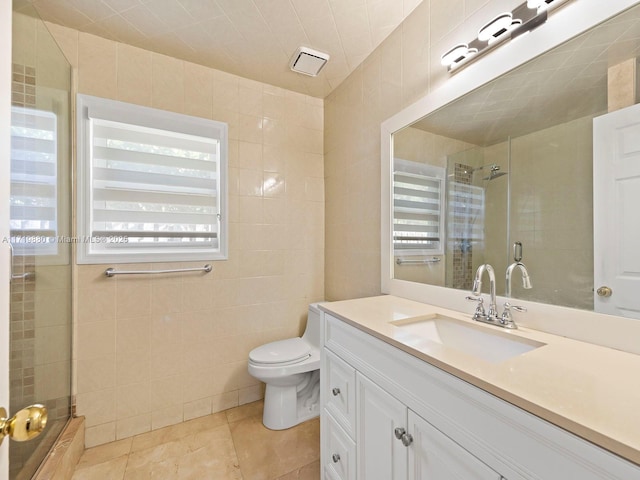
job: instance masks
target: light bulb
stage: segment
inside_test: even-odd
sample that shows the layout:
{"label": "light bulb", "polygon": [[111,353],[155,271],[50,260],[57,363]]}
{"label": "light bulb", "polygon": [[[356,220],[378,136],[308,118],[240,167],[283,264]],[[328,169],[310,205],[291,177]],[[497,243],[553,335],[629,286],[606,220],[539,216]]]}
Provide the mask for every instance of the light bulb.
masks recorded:
{"label": "light bulb", "polygon": [[451,66],[461,61],[469,56],[473,53],[477,53],[477,49],[469,49],[467,44],[460,44],[455,46],[451,49],[441,56],[441,64],[444,66]]}
{"label": "light bulb", "polygon": [[512,24],[513,18],[511,13],[504,13],[496,17],[480,29],[478,36],[479,41],[488,41],[499,36],[507,31]]}

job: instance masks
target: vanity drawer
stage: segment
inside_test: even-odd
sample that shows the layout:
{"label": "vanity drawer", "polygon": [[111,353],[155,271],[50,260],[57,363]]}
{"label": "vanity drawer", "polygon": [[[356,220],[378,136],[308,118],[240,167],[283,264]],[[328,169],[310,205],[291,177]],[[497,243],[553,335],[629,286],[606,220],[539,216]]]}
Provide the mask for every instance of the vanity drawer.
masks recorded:
{"label": "vanity drawer", "polygon": [[325,349],[326,361],[325,360],[326,388],[325,396],[326,401],[325,407],[348,434],[352,438],[354,438],[355,432],[355,369],[327,349]]}
{"label": "vanity drawer", "polygon": [[325,477],[334,480],[355,480],[356,476],[356,448],[355,443],[332,416],[325,410],[323,417],[323,437],[324,441],[323,458],[321,459],[322,469],[325,473]]}

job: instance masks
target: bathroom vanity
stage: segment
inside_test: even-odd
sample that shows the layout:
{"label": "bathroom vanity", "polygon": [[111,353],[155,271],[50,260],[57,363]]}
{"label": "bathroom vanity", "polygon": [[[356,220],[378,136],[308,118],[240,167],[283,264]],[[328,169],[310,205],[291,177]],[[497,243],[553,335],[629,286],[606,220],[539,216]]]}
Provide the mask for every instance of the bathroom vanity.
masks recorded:
{"label": "bathroom vanity", "polygon": [[381,296],[323,304],[321,382],[321,478],[334,480],[459,479],[471,480],[640,479],[640,386],[632,381],[640,371],[640,356],[524,328],[510,331],[474,322],[465,314],[393,296]]}

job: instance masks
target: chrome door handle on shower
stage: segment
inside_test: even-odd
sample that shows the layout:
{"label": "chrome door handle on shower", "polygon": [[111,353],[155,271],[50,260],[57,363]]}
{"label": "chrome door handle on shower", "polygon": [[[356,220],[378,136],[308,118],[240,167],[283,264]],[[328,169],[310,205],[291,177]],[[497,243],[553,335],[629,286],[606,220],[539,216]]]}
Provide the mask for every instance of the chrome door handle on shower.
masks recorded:
{"label": "chrome door handle on shower", "polygon": [[520,262],[522,259],[523,246],[521,242],[520,241],[516,241],[513,245],[513,258],[515,262]]}
{"label": "chrome door handle on shower", "polygon": [[10,281],[17,280],[31,280],[35,279],[35,272],[26,272],[19,274],[14,274],[13,271],[14,258],[15,254],[13,246],[9,241],[10,257],[10,270],[11,272],[10,277]]}

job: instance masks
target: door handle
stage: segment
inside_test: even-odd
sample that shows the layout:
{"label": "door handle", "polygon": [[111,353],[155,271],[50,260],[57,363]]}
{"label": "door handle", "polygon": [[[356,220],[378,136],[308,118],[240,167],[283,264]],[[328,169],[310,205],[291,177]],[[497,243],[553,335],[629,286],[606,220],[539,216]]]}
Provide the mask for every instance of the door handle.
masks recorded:
{"label": "door handle", "polygon": [[8,243],[10,250],[10,271],[11,269],[10,281],[17,280],[24,280],[26,281],[35,279],[35,272],[27,272],[19,274],[13,274],[14,257],[15,255],[13,245],[10,243]]}
{"label": "door handle", "polygon": [[7,418],[7,413],[5,409],[0,406],[0,445],[5,436],[8,436],[14,440],[20,442],[30,440],[38,436],[44,429],[47,423],[48,416],[46,407],[40,404],[35,404],[18,411],[12,418]]}
{"label": "door handle", "polygon": [[596,292],[598,296],[603,297],[611,297],[613,292],[611,288],[607,286],[600,286],[602,287],[598,288]]}

